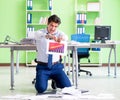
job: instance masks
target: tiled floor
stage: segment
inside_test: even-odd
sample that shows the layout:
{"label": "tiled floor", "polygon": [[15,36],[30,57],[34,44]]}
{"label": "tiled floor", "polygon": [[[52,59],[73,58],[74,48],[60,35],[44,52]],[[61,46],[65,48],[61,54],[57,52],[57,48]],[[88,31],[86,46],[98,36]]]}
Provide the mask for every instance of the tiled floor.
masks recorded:
{"label": "tiled floor", "polygon": [[[107,67],[86,67],[81,69],[86,69],[91,71],[93,75],[92,76],[88,76],[84,74],[86,73],[81,73],[81,77],[80,75],[79,78],[78,89],[83,90],[89,90],[89,93],[93,95],[106,94],[110,94],[114,96],[116,98],[113,100],[119,100],[120,98],[120,69],[118,66],[117,71],[117,78],[112,78],[114,77],[113,72],[114,72],[114,68],[112,66],[111,71],[111,75],[109,78],[107,75]],[[33,78],[34,80],[35,74],[35,67],[20,67],[19,72],[17,75],[15,72],[15,90],[10,90],[10,67],[0,67],[0,97],[10,95],[31,95],[35,96],[36,94],[36,92],[33,84],[32,83]],[[48,89],[49,90],[51,90],[51,86],[49,84]],[[70,79],[71,79],[71,74],[70,77],[69,75]],[[51,83],[50,80],[49,83]],[[10,100],[12,100],[11,98]]]}

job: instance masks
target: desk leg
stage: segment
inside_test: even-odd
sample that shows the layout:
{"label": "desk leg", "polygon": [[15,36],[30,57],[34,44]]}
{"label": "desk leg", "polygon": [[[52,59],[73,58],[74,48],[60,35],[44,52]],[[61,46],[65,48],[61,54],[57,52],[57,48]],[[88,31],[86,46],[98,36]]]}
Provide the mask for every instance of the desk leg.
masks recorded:
{"label": "desk leg", "polygon": [[66,74],[70,75],[70,50],[68,50],[68,73]]}
{"label": "desk leg", "polygon": [[74,78],[75,74],[75,50],[73,50],[72,63],[72,79],[73,85],[75,85],[74,81],[75,83],[75,76]]}
{"label": "desk leg", "polygon": [[108,76],[110,76],[110,61],[112,49],[111,47],[109,54],[108,61]]}
{"label": "desk leg", "polygon": [[116,78],[117,72],[116,74],[117,67],[116,54],[116,46],[114,49],[114,57],[115,63],[114,74],[114,78]]}
{"label": "desk leg", "polygon": [[78,87],[78,57],[77,52],[77,48],[75,48],[75,57],[76,69],[75,67],[76,71],[76,90]]}
{"label": "desk leg", "polygon": [[18,74],[19,70],[19,51],[17,51],[16,54],[16,74]]}
{"label": "desk leg", "polygon": [[116,54],[116,47],[112,48],[110,50],[108,61],[108,76],[110,76],[110,61],[112,49],[114,50],[114,60],[115,64],[114,73],[114,78],[116,78],[116,73],[117,67]]}
{"label": "desk leg", "polygon": [[14,88],[14,51],[12,47],[11,49],[11,90],[14,90],[13,86]]}
{"label": "desk leg", "polygon": [[77,48],[75,48],[75,68],[76,72],[75,77],[76,78],[75,80],[76,86],[76,90],[78,87],[78,57],[77,52]]}
{"label": "desk leg", "polygon": [[66,56],[64,56],[64,70],[66,74]]}

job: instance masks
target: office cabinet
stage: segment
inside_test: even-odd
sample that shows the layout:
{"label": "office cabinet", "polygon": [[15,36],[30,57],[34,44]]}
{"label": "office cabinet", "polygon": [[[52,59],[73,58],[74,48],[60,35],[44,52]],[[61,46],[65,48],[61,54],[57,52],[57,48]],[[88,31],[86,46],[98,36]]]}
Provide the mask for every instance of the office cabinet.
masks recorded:
{"label": "office cabinet", "polygon": [[[52,13],[52,0],[26,0],[26,38],[34,38],[34,34],[35,36],[34,31],[35,31],[46,27],[47,23],[48,16],[49,17]],[[34,56],[29,56],[30,54],[31,53],[29,52],[34,53],[34,51],[27,51],[26,52],[26,65],[28,65],[27,63],[30,62],[28,63],[32,62],[30,59],[30,58],[33,59],[31,58],[36,59],[32,57]]]}
{"label": "office cabinet", "polygon": [[46,26],[47,22],[47,18],[51,15],[52,11],[52,6],[51,4],[53,3],[49,3],[52,1],[50,0],[26,0],[26,37],[32,36],[28,34],[32,34],[30,33],[33,32],[39,29],[47,27]]}
{"label": "office cabinet", "polygon": [[91,42],[94,38],[94,27],[96,24],[100,24],[99,20],[100,18],[99,19],[100,15],[100,1],[98,0],[75,0],[75,9],[76,21],[75,19],[76,27],[76,33],[80,34],[85,33],[90,34],[91,40]]}
{"label": "office cabinet", "polygon": [[[80,34],[87,33],[85,34],[90,34],[90,41],[91,43],[94,39],[94,29],[95,25],[100,25],[100,1],[98,0],[75,0],[75,14],[76,18],[75,20],[76,26],[75,24],[76,31],[75,33]],[[91,63],[89,63],[93,65],[93,64],[97,65],[94,63],[98,63],[98,65],[101,65],[101,60],[95,58],[100,58],[100,52],[98,51],[91,51],[90,55]],[[85,60],[81,61],[81,63],[85,63],[87,62],[86,60],[84,61]]]}

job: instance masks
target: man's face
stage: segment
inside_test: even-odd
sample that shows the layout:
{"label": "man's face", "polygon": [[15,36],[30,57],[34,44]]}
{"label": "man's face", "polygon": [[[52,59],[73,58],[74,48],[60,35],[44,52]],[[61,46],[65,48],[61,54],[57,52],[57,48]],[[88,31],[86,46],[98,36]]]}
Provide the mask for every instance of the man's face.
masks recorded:
{"label": "man's face", "polygon": [[54,33],[59,25],[57,24],[59,23],[51,22],[50,22],[47,27],[47,29],[50,34],[54,34]]}

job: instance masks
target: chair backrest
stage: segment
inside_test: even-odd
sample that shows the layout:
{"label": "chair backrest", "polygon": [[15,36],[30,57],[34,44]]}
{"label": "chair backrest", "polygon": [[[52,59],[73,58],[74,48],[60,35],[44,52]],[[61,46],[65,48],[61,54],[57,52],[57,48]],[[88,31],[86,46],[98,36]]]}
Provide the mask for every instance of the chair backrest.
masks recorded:
{"label": "chair backrest", "polygon": [[[73,40],[79,42],[90,42],[90,35],[88,34],[75,34],[71,35],[71,40]],[[77,52],[78,50],[78,55],[86,55],[84,54],[88,55],[89,53],[89,48],[78,48]]]}

